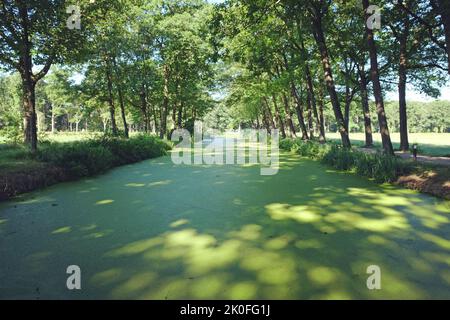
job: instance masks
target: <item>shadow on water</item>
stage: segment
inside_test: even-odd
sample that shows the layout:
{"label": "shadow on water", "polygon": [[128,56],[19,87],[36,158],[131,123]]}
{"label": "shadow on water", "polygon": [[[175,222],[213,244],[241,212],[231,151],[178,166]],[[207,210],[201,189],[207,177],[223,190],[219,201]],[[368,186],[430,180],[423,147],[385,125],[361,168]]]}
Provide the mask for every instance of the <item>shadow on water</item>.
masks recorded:
{"label": "shadow on water", "polygon": [[[259,166],[201,166],[173,165],[168,156],[117,169],[101,177],[56,186],[0,206],[0,260],[0,298],[130,298],[135,299],[224,298],[228,299],[369,298],[450,298],[450,228],[449,203],[411,191],[387,185],[379,186],[357,176],[335,172],[291,154],[282,154],[280,172],[273,176],[260,176]],[[82,272],[82,290],[75,292],[66,289],[66,267],[73,264],[80,265]],[[366,288],[366,267],[379,264],[382,274],[382,289],[373,291]]]}

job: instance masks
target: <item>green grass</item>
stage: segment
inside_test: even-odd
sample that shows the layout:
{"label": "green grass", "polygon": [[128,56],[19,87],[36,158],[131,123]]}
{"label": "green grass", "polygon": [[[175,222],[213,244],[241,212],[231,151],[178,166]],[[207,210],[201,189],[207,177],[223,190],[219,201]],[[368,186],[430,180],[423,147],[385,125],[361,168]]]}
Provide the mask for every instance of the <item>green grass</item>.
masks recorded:
{"label": "green grass", "polygon": [[[43,165],[40,161],[36,160],[30,153],[27,146],[20,144],[12,144],[4,137],[0,136],[0,173],[24,172],[39,168]],[[43,146],[42,142],[55,142],[62,143],[89,140],[91,138],[100,136],[100,133],[70,133],[62,132],[64,133],[51,134],[47,133],[40,136],[40,140],[39,149]]]}
{"label": "green grass", "polygon": [[[58,142],[62,143],[69,142],[82,141],[97,138],[102,136],[105,134],[102,132],[58,132],[54,134],[48,133],[46,133],[41,136],[41,140],[53,142]],[[140,134],[139,132],[131,132],[129,137],[133,137]]]}
{"label": "green grass", "polygon": [[[433,156],[450,156],[450,133],[409,133],[409,140],[410,144],[417,143],[422,154]],[[354,145],[363,146],[365,139],[364,133],[350,133],[350,137],[351,141]],[[391,133],[391,140],[395,149],[399,149],[400,141],[399,133]],[[327,139],[338,142],[340,141],[340,137],[339,133],[327,133],[326,135]],[[379,133],[374,133],[373,136],[375,146],[381,148],[381,138]]]}
{"label": "green grass", "polygon": [[103,133],[99,132],[87,132],[89,133],[81,132],[60,132],[53,134],[49,133],[45,133],[41,138],[43,140],[62,143],[69,142],[81,141],[91,139],[103,135]]}
{"label": "green grass", "polygon": [[412,165],[410,161],[405,161],[396,157],[386,155],[380,152],[368,154],[356,149],[346,149],[335,143],[330,143],[322,144],[316,141],[304,141],[300,139],[284,139],[280,141],[280,149],[294,152],[302,156],[317,160],[336,169],[350,172],[354,172],[372,179],[377,182],[392,182],[396,180],[398,176],[403,175],[412,171]]}
{"label": "green grass", "polygon": [[28,150],[25,146],[20,145],[16,145],[0,144],[0,173],[5,173],[21,171],[25,171],[32,170],[36,168],[41,167],[41,163],[33,158]]}

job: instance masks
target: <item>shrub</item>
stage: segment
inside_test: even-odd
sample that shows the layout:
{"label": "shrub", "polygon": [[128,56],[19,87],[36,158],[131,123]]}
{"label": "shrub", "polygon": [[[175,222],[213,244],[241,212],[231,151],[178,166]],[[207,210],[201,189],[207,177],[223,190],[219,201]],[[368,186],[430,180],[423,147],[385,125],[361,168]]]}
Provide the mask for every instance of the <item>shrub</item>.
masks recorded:
{"label": "shrub", "polygon": [[9,127],[2,128],[0,131],[0,136],[5,140],[3,141],[11,143],[15,144],[19,144],[22,141],[23,137],[23,133],[19,126],[15,127],[16,126],[7,126]]}
{"label": "shrub", "polygon": [[281,139],[279,143],[279,147],[284,150],[291,151],[292,151],[294,145],[296,140],[290,139]]}
{"label": "shrub", "polygon": [[299,139],[284,139],[280,141],[280,148],[284,150],[295,152],[302,156],[311,158],[316,159],[321,159],[325,153],[329,151],[331,145],[327,144],[322,144],[318,142],[314,141],[306,141]]}
{"label": "shrub", "polygon": [[106,136],[89,140],[83,141],[60,143],[44,143],[40,149],[37,156],[40,161],[47,162],[64,169],[70,176],[75,177],[89,176],[104,172],[112,167],[136,162],[166,154],[166,151],[170,149],[170,146],[161,140],[155,137],[147,135],[139,135],[128,139]]}
{"label": "shrub", "polygon": [[64,169],[70,176],[75,177],[87,176],[97,174],[107,170],[113,166],[113,154],[106,148],[99,145],[92,141],[88,141],[84,142],[58,143],[50,143],[38,150],[38,159],[44,162],[48,162],[56,166]]}
{"label": "shrub", "polygon": [[355,163],[355,158],[354,154],[352,150],[346,149],[336,145],[332,145],[328,152],[324,153],[321,159],[320,158],[321,162],[329,165],[339,170],[349,171],[354,167]]}
{"label": "shrub", "polygon": [[295,152],[302,156],[318,160],[322,163],[330,166],[336,169],[346,171],[355,171],[357,174],[371,178],[378,182],[393,182],[398,176],[409,172],[412,168],[410,164],[396,157],[383,154],[379,152],[374,154],[370,154],[352,149],[346,149],[336,144],[331,143],[323,144],[313,141],[303,141],[299,139],[285,139],[280,142],[280,148],[286,150]]}

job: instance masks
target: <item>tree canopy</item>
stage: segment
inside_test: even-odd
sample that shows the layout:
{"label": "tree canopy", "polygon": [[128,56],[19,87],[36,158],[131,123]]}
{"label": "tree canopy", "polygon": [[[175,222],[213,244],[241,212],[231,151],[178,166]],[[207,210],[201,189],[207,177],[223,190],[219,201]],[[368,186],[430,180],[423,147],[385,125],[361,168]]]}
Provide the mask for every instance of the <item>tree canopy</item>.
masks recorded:
{"label": "tree canopy", "polygon": [[[39,132],[65,130],[103,131],[126,137],[133,131],[152,132],[167,138],[173,129],[184,127],[192,129],[194,121],[201,119],[223,130],[232,127],[253,127],[280,130],[281,136],[326,141],[326,131],[339,131],[344,148],[350,146],[349,132],[359,130],[366,133],[366,145],[372,145],[374,132],[381,133],[385,152],[393,153],[389,135],[392,130],[401,132],[401,149],[408,150],[408,131],[449,131],[448,102],[416,103],[407,100],[408,88],[435,98],[439,97],[441,87],[448,83],[449,27],[448,2],[443,0],[381,0],[369,2],[365,0],[279,0],[178,1],[174,0],[19,1],[5,0],[0,8],[0,66],[4,72],[0,76],[0,131],[17,139],[20,131],[32,150],[36,150]],[[386,92],[397,92],[399,102],[386,101]]]}

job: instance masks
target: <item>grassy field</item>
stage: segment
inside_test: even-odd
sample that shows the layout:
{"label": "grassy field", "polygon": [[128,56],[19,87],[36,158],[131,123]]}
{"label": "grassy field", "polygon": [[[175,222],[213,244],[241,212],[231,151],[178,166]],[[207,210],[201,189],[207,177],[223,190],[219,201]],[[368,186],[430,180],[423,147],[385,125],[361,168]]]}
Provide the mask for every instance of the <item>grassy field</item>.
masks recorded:
{"label": "grassy field", "polygon": [[72,142],[77,141],[84,140],[98,136],[102,135],[104,133],[98,132],[87,132],[89,133],[81,132],[78,133],[74,132],[60,132],[62,133],[50,134],[46,134],[43,139],[44,140],[48,140],[54,142],[62,142],[60,143],[68,142]]}
{"label": "grassy field", "polygon": [[[409,133],[409,140],[410,144],[417,143],[419,147],[420,153],[433,156],[450,156],[450,133]],[[350,133],[350,139],[354,145],[363,145],[365,140],[364,133]],[[400,137],[399,133],[390,133],[394,148],[399,149]],[[340,137],[339,133],[326,133],[327,139],[340,141]],[[376,147],[381,147],[381,136],[376,132],[373,136]]]}

